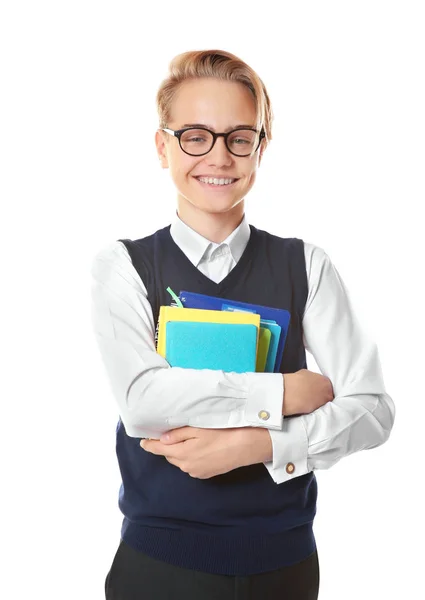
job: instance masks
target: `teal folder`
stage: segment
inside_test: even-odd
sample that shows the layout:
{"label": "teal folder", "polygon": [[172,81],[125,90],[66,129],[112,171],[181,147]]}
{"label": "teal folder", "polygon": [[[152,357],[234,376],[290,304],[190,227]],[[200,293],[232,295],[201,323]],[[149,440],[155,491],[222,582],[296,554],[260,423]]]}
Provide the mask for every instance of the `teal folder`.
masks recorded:
{"label": "teal folder", "polygon": [[276,359],[281,332],[281,327],[275,322],[271,320],[266,320],[260,319],[260,326],[269,329],[271,332],[271,339],[266,363],[265,372],[274,372],[274,368]]}
{"label": "teal folder", "polygon": [[170,321],[166,325],[167,329],[166,336],[166,359],[170,366],[186,368],[220,370],[239,373],[250,372],[255,372],[256,364],[257,342],[258,330],[256,326],[251,324],[234,324],[202,322]]}

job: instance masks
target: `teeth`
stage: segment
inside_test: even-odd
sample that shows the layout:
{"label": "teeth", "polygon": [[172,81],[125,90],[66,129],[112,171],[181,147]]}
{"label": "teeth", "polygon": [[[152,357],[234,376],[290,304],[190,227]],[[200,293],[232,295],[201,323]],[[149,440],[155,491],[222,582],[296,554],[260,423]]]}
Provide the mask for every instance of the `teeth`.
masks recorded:
{"label": "teeth", "polygon": [[229,178],[224,179],[210,178],[206,178],[198,177],[198,180],[207,183],[217,185],[226,185],[235,181],[235,179]]}

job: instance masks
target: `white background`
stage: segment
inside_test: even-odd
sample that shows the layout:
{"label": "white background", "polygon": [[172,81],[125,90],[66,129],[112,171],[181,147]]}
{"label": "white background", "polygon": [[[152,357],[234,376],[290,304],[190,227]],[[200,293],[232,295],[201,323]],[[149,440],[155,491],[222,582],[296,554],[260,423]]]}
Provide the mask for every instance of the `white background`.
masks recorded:
{"label": "white background", "polygon": [[[283,237],[298,237],[325,248],[349,290],[360,321],[378,343],[387,391],[396,402],[396,423],[386,445],[349,456],[327,471],[318,471],[318,511],[314,524],[320,564],[320,600],[374,600],[378,598],[419,598],[423,593],[423,435],[424,397],[422,384],[424,319],[423,297],[424,113],[424,18],[422,1],[362,1],[245,2],[235,1],[154,3],[83,0],[23,2],[3,1],[0,13],[0,95],[2,292],[2,492],[1,496],[2,596],[8,600],[39,597],[45,600],[104,599],[104,581],[119,543],[122,516],[118,508],[119,472],[115,452],[116,405],[103,370],[90,323],[90,267],[94,253],[117,238],[140,238],[171,222],[177,197],[168,171],[160,168],[154,141],[157,119],[154,96],[173,56],[186,50],[223,49],[235,53],[253,67],[265,82],[275,114],[273,137],[246,203],[248,222]],[[319,371],[310,354],[309,368]]]}

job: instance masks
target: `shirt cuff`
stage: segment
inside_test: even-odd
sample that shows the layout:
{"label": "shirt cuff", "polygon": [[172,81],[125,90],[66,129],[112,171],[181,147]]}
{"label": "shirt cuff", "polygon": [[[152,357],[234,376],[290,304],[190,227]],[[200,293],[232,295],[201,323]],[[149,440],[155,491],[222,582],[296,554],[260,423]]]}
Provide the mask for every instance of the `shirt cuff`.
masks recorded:
{"label": "shirt cuff", "polygon": [[303,475],[309,472],[307,457],[308,453],[308,438],[306,429],[304,425],[302,416],[295,417],[286,417],[283,421],[282,431],[278,431],[268,430],[272,440],[273,456],[273,460],[268,462],[263,463],[274,481],[279,484],[292,479]]}
{"label": "shirt cuff", "polygon": [[248,425],[254,427],[261,427],[269,429],[281,430],[283,419],[282,411],[283,405],[284,380],[282,373],[255,373],[247,372],[247,379],[248,389],[244,416]]}

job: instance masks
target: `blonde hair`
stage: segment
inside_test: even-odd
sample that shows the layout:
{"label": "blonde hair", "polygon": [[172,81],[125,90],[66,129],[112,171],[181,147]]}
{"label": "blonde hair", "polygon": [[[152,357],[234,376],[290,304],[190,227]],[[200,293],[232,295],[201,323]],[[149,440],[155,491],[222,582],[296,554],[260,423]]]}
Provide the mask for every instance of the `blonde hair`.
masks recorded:
{"label": "blonde hair", "polygon": [[[253,69],[243,61],[232,53],[220,50],[202,50],[200,51],[188,51],[175,56],[169,64],[169,74],[161,83],[156,96],[156,102],[159,119],[159,128],[167,128],[170,118],[172,102],[182,83],[187,80],[205,77],[217,78],[221,80],[239,82],[249,89],[255,101],[257,120],[255,128],[259,131],[264,127],[265,135],[263,142],[265,148],[273,137],[271,132],[273,117],[270,99],[264,83]],[[251,157],[256,153],[254,147]]]}

